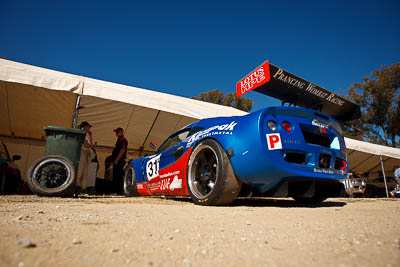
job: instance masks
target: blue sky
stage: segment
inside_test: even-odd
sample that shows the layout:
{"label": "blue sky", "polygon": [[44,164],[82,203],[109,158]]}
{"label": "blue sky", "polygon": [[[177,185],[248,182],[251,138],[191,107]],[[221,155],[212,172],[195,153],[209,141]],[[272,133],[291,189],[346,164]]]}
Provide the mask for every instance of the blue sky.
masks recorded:
{"label": "blue sky", "polygon": [[[24,1],[2,0],[0,4],[0,57],[20,62],[80,75],[189,97],[217,88],[226,93],[235,91],[235,83],[268,58],[272,63],[332,91],[346,91],[349,86],[383,64],[389,65],[400,61],[400,1],[250,1],[55,1]],[[268,97],[251,92],[244,96],[255,100],[254,110],[270,105],[276,105],[280,103]]]}

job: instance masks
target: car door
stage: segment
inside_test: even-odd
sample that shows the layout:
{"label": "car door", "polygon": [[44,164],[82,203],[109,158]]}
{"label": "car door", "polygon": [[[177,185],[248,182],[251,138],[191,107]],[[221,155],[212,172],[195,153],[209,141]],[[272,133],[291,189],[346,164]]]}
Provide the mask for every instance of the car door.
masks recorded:
{"label": "car door", "polygon": [[148,187],[152,194],[160,194],[167,195],[171,194],[176,195],[181,194],[182,184],[182,177],[179,177],[181,172],[175,164],[185,150],[181,142],[188,136],[190,129],[184,129],[173,134],[161,145],[156,155],[150,157],[145,166],[145,171]]}

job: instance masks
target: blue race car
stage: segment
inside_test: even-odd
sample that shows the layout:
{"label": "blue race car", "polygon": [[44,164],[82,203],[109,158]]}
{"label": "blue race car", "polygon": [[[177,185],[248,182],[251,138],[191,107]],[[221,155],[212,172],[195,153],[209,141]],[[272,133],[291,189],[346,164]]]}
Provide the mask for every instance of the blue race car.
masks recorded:
{"label": "blue race car", "polygon": [[[137,159],[130,162],[125,170],[124,181],[124,196],[154,195],[190,196],[195,204],[206,205],[220,205],[232,203],[238,196],[254,195],[258,196],[291,197],[300,202],[317,203],[329,197],[339,196],[344,193],[344,187],[340,180],[346,178],[348,170],[346,149],[340,124],[330,115],[313,109],[283,106],[266,108],[244,116],[203,119],[187,126],[171,135],[158,149],[155,155]],[[297,98],[297,102],[303,102],[301,98]],[[341,117],[347,114],[341,113]]]}

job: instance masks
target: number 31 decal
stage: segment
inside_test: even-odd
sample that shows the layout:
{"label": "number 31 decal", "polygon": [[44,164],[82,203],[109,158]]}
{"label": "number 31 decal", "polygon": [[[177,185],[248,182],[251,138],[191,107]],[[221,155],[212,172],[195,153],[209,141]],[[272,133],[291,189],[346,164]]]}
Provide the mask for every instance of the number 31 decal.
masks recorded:
{"label": "number 31 decal", "polygon": [[159,171],[159,167],[160,155],[157,156],[152,158],[147,162],[146,167],[147,177],[148,181],[150,181],[158,176]]}

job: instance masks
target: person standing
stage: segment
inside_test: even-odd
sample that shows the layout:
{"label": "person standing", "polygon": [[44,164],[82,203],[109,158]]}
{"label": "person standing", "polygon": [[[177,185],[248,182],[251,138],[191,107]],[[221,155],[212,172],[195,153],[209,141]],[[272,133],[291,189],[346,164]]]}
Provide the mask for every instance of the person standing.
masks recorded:
{"label": "person standing", "polygon": [[400,186],[400,168],[399,166],[395,166],[394,169],[395,169],[394,172],[395,180],[398,186]]}
{"label": "person standing", "polygon": [[391,197],[396,197],[398,193],[397,194],[398,190],[400,193],[400,170],[399,166],[394,166],[394,177],[396,182],[396,186],[394,187],[393,191],[392,191],[389,193],[393,196]]}
{"label": "person standing", "polygon": [[94,185],[86,183],[89,181],[87,181],[89,166],[93,158],[93,154],[92,149],[93,139],[91,130],[90,130],[92,126],[86,120],[79,125],[79,127],[86,132],[85,138],[81,148],[80,161],[79,160],[78,170],[77,181],[76,194],[80,194],[82,190],[90,189],[94,189]]}
{"label": "person standing", "polygon": [[111,156],[107,157],[106,162],[106,166],[112,163],[113,167],[113,172],[112,187],[113,193],[122,194],[123,184],[123,179],[124,171],[123,169],[126,162],[126,156],[128,145],[128,140],[124,136],[124,129],[120,127],[113,130],[116,134],[117,140]]}

